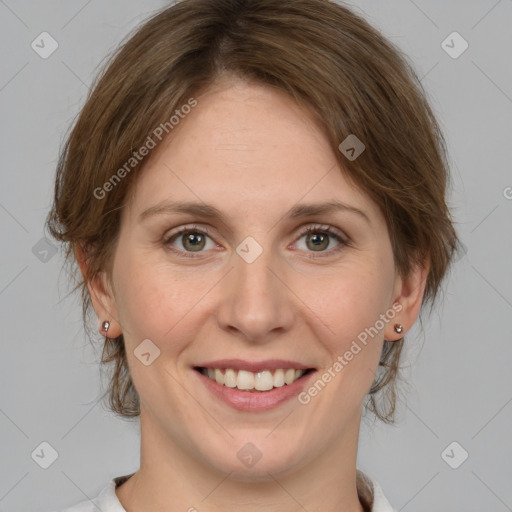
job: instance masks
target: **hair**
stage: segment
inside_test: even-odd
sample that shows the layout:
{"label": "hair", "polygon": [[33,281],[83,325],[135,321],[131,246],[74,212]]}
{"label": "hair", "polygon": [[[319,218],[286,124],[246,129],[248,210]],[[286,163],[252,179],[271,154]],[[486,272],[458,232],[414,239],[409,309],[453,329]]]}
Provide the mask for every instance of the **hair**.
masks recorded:
{"label": "hair", "polygon": [[[193,99],[223,79],[238,78],[282,90],[316,117],[348,179],[375,201],[386,219],[397,272],[405,278],[416,266],[429,264],[422,306],[433,303],[459,243],[446,200],[449,178],[446,144],[417,75],[404,55],[364,19],[340,4],[324,0],[183,0],[154,14],[126,40],[108,60],[98,76],[60,152],[55,181],[54,202],[45,224],[53,237],[66,244],[66,259],[76,271],[76,248],[83,249],[87,264],[86,275],[77,272],[75,290],[81,289],[85,329],[91,304],[87,283],[104,270],[109,276],[120,227],[120,214],[149,156],[134,158],[134,148],[141,148],[159,125],[169,134],[169,119]],[[108,391],[110,409],[124,418],[140,415],[139,398],[129,373],[123,336],[105,339],[101,362],[112,370]],[[364,406],[385,423],[394,423],[396,387],[404,338],[393,343],[385,339],[377,373]],[[365,144],[365,152],[351,161],[337,147],[352,133]],[[387,400],[387,411],[380,407]]]}

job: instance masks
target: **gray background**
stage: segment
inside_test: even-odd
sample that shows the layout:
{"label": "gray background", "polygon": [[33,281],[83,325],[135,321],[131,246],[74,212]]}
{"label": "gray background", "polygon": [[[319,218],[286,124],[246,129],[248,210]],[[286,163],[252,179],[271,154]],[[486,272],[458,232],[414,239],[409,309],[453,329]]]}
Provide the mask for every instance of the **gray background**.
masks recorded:
{"label": "gray background", "polygon": [[[350,4],[410,56],[447,136],[455,186],[450,198],[458,230],[467,249],[447,281],[444,304],[429,318],[425,317],[423,334],[417,325],[407,337],[406,403],[401,403],[396,427],[363,421],[358,466],[379,482],[392,505],[399,511],[512,511],[512,402],[512,349],[510,323],[512,309],[511,236],[512,202],[511,141],[512,103],[512,2],[508,0],[455,1],[397,0],[387,2],[366,0]],[[62,255],[40,246],[45,216],[50,205],[56,161],[62,140],[85,98],[90,82],[106,56],[143,18],[167,4],[162,1],[0,1],[3,62],[0,82],[1,156],[0,220],[2,236],[2,262],[0,266],[0,291],[2,336],[0,425],[2,438],[0,460],[0,511],[30,512],[57,509],[96,495],[110,478],[137,470],[139,459],[138,426],[108,413],[98,400],[102,389],[98,366],[100,337],[94,351],[84,337],[78,298],[68,294],[67,274],[62,268]],[[42,59],[30,45],[43,30],[49,32],[60,46],[48,59]],[[45,440],[58,451],[58,459],[46,470],[35,463],[30,454]],[[469,43],[469,48],[455,60],[440,45],[455,30]],[[455,470],[440,455],[453,440],[460,444],[449,455],[457,462],[464,448],[470,456]]]}

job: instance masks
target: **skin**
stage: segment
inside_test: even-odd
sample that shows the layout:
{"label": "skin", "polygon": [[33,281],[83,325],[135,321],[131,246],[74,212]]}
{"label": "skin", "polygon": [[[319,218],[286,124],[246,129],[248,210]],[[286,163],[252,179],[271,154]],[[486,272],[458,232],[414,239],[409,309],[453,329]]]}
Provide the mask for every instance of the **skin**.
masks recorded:
{"label": "skin", "polygon": [[[394,322],[409,330],[419,314],[428,267],[418,267],[406,280],[397,275],[385,219],[373,201],[347,181],[319,125],[284,93],[261,85],[231,79],[198,98],[198,105],[176,126],[167,142],[154,150],[124,208],[111,276],[102,273],[88,284],[99,321],[110,319],[109,338],[124,334],[131,376],[141,398],[141,468],[115,492],[126,511],[148,510],[253,511],[297,511],[301,505],[307,510],[362,512],[356,489],[356,456],[363,401],[373,382],[384,339],[397,340],[402,336],[393,331]],[[348,350],[359,333],[376,322],[395,302],[403,308],[306,406],[293,398],[271,411],[241,412],[213,397],[191,368],[196,364],[223,358],[238,358],[255,361],[276,358],[298,361],[316,369],[320,375]],[[165,213],[138,219],[143,211],[165,200],[198,201],[213,205],[224,213],[226,222],[180,213]],[[336,199],[364,211],[370,222],[351,212],[337,212],[287,220],[285,213],[296,204],[319,203]],[[299,228],[317,224],[331,226],[351,242],[346,246],[331,235],[319,250]],[[195,252],[181,235],[166,244],[166,239],[181,226],[212,230],[200,252]],[[247,236],[254,237],[264,252],[250,265],[234,251]],[[160,356],[146,367],[133,353],[144,339],[149,339],[160,349]],[[245,467],[237,457],[238,450],[251,441],[263,455],[253,468]],[[180,255],[188,250],[195,258]]]}

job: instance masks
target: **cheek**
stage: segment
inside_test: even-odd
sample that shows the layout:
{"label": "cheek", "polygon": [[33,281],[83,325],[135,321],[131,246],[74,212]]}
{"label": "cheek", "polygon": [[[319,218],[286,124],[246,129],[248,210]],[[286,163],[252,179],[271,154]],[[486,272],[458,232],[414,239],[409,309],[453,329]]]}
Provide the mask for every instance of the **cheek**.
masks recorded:
{"label": "cheek", "polygon": [[317,285],[313,288],[305,282],[301,296],[305,298],[304,302],[310,306],[317,316],[330,329],[324,329],[328,334],[332,345],[341,348],[347,343],[356,338],[361,332],[375,324],[379,317],[389,306],[388,302],[392,287],[392,280],[384,274],[373,265],[360,265],[359,267],[349,266],[338,273],[335,278],[331,277],[316,283]]}
{"label": "cheek", "polygon": [[[333,424],[337,424],[334,417],[340,421],[354,413],[362,403],[374,380],[383,346],[384,332],[379,321],[381,315],[386,311],[389,294],[389,280],[383,280],[380,273],[374,273],[368,269],[359,271],[354,270],[339,278],[325,283],[323,296],[312,309],[322,321],[314,320],[318,327],[317,336],[321,341],[324,349],[328,354],[324,367],[320,368],[318,378],[325,382],[326,393],[318,393],[322,398],[317,402],[319,406],[329,408]],[[312,386],[322,390],[323,385],[312,383]],[[316,393],[316,389],[309,388],[312,393]],[[314,296],[309,297],[314,302]],[[329,325],[328,330],[323,325]]]}
{"label": "cheek", "polygon": [[187,311],[187,307],[197,295],[191,288],[182,286],[178,277],[170,272],[167,265],[152,262],[143,256],[124,254],[117,261],[116,277],[117,281],[117,301],[119,320],[123,328],[126,343],[131,346],[135,346],[143,340],[148,339],[154,341],[162,350],[163,346],[162,341],[180,327],[179,323]]}
{"label": "cheek", "polygon": [[316,333],[328,355],[324,367],[320,369],[319,376],[329,380],[329,391],[324,395],[325,399],[324,404],[332,402],[337,405],[336,414],[343,415],[350,411],[354,411],[362,401],[372,385],[382,350],[384,333],[381,317],[390,305],[389,298],[392,290],[393,278],[392,258],[369,259],[357,258],[357,265],[354,260],[336,274],[336,278],[324,279],[315,289],[318,293],[313,293],[311,287],[304,287],[304,293],[310,292],[305,301],[317,315],[313,321],[317,328]]}

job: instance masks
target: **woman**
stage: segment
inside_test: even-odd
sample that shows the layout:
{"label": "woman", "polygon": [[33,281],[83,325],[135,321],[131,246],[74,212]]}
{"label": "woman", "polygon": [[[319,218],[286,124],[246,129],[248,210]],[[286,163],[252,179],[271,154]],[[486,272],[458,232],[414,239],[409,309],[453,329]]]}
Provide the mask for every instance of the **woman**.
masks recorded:
{"label": "woman", "polygon": [[[111,480],[94,501],[103,512],[148,510],[328,510],[385,512],[393,510],[378,483],[356,468],[358,436],[363,407],[385,422],[393,422],[396,382],[404,337],[427,304],[432,305],[458,245],[446,199],[448,175],[443,137],[415,74],[400,53],[372,27],[345,7],[322,0],[280,1],[183,0],[149,19],[119,50],[95,85],[65,145],[58,166],[54,205],[47,222],[53,236],[67,244],[68,256],[79,263],[85,311],[92,304],[105,342],[102,363],[113,363],[109,394],[110,409],[124,417],[141,416],[141,466],[138,472]],[[67,510],[76,512],[94,509],[89,500]]]}

